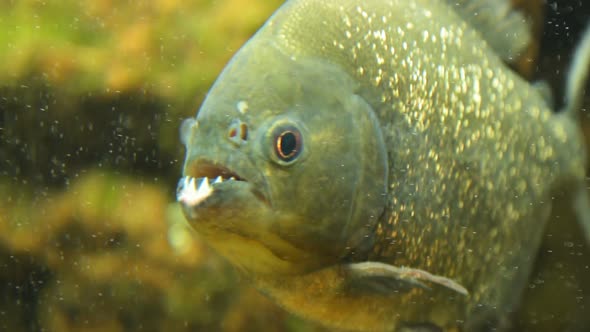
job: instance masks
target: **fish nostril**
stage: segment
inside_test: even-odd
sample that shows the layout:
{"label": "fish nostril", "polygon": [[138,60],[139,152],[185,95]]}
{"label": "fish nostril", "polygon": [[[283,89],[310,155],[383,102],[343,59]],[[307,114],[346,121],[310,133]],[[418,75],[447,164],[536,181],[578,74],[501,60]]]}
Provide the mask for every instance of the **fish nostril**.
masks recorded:
{"label": "fish nostril", "polygon": [[246,142],[248,138],[248,126],[240,120],[234,120],[230,125],[228,131],[228,136],[229,140],[235,144],[240,145]]}
{"label": "fish nostril", "polygon": [[245,123],[241,123],[240,126],[240,136],[243,141],[246,141],[248,137],[248,128],[246,124]]}

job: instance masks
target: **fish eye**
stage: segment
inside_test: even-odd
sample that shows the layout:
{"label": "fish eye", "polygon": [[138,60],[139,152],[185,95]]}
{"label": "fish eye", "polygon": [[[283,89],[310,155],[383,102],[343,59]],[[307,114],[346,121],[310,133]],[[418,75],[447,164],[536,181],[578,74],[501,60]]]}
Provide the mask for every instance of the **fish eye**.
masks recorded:
{"label": "fish eye", "polygon": [[295,126],[290,125],[276,127],[272,134],[273,140],[274,154],[280,164],[289,164],[295,161],[302,152],[302,136],[300,131]]}

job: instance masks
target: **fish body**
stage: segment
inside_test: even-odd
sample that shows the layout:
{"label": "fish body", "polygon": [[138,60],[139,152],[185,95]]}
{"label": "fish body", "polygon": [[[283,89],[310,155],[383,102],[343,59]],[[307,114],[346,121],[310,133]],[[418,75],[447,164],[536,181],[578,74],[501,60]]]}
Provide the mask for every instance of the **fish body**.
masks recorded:
{"label": "fish body", "polygon": [[[229,63],[208,94],[196,117],[184,121],[180,136],[188,151],[177,196],[190,223],[207,242],[254,282],[258,288],[292,312],[332,327],[361,331],[390,331],[415,327],[474,330],[502,327],[508,314],[515,309],[530,272],[551,209],[552,193],[569,186],[579,188],[585,174],[586,156],[579,125],[569,112],[554,113],[543,93],[508,68],[505,62],[527,44],[524,36],[482,31],[493,26],[488,15],[479,20],[440,0],[377,0],[355,1],[292,0],[283,5]],[[475,4],[483,12],[501,1],[458,1]],[[501,18],[518,27],[519,18],[504,11]]]}

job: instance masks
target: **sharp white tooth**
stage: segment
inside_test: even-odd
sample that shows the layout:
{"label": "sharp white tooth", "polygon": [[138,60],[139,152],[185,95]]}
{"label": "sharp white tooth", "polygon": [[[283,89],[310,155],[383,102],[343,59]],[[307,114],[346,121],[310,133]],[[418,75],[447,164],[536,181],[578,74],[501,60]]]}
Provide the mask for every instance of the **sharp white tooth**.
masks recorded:
{"label": "sharp white tooth", "polygon": [[215,179],[214,183],[221,183],[223,180],[224,179],[220,176],[219,176]]}
{"label": "sharp white tooth", "polygon": [[205,177],[202,181],[196,194],[199,198],[199,200],[202,200],[208,196],[212,193],[212,189],[210,185],[209,186],[209,182],[208,178]]}
{"label": "sharp white tooth", "polygon": [[198,189],[196,187],[196,183],[197,179],[190,177],[184,179],[177,195],[177,200],[183,204],[190,206],[195,206],[199,204],[207,198],[213,192],[212,188],[209,184],[208,178],[203,178],[200,183]]}
{"label": "sharp white tooth", "polygon": [[207,177],[204,177],[199,186],[198,190],[199,192],[207,190],[209,187],[209,182]]}
{"label": "sharp white tooth", "polygon": [[186,176],[188,177],[184,177],[184,178],[179,186],[177,194],[177,200],[181,202],[190,202],[193,200],[195,195],[197,191],[195,185],[194,178],[190,177]]}
{"label": "sharp white tooth", "polygon": [[187,191],[192,194],[196,193],[197,191],[197,187],[196,183],[197,179],[193,178],[191,178],[189,182],[188,190]]}
{"label": "sharp white tooth", "polygon": [[180,200],[183,195],[183,194],[187,187],[188,179],[187,177],[184,177],[180,179],[178,184],[177,186],[177,190],[176,194],[177,196],[177,200]]}

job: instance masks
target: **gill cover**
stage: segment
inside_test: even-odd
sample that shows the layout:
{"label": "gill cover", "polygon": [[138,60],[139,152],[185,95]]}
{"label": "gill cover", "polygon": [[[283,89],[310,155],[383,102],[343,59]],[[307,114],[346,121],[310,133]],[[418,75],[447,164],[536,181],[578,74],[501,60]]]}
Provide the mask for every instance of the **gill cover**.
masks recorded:
{"label": "gill cover", "polygon": [[[321,58],[289,58],[277,48],[265,48],[276,52],[273,59],[281,59],[285,72],[275,71],[267,79],[285,105],[280,113],[267,119],[263,127],[267,134],[266,140],[267,163],[273,208],[279,213],[298,214],[297,218],[276,221],[272,231],[307,251],[324,256],[322,265],[329,261],[366,252],[371,246],[376,223],[385,207],[387,184],[387,155],[380,126],[372,108],[363,98],[356,94],[357,84],[339,67]],[[276,155],[276,128],[293,128],[301,133],[302,151],[295,160],[279,161]]]}

